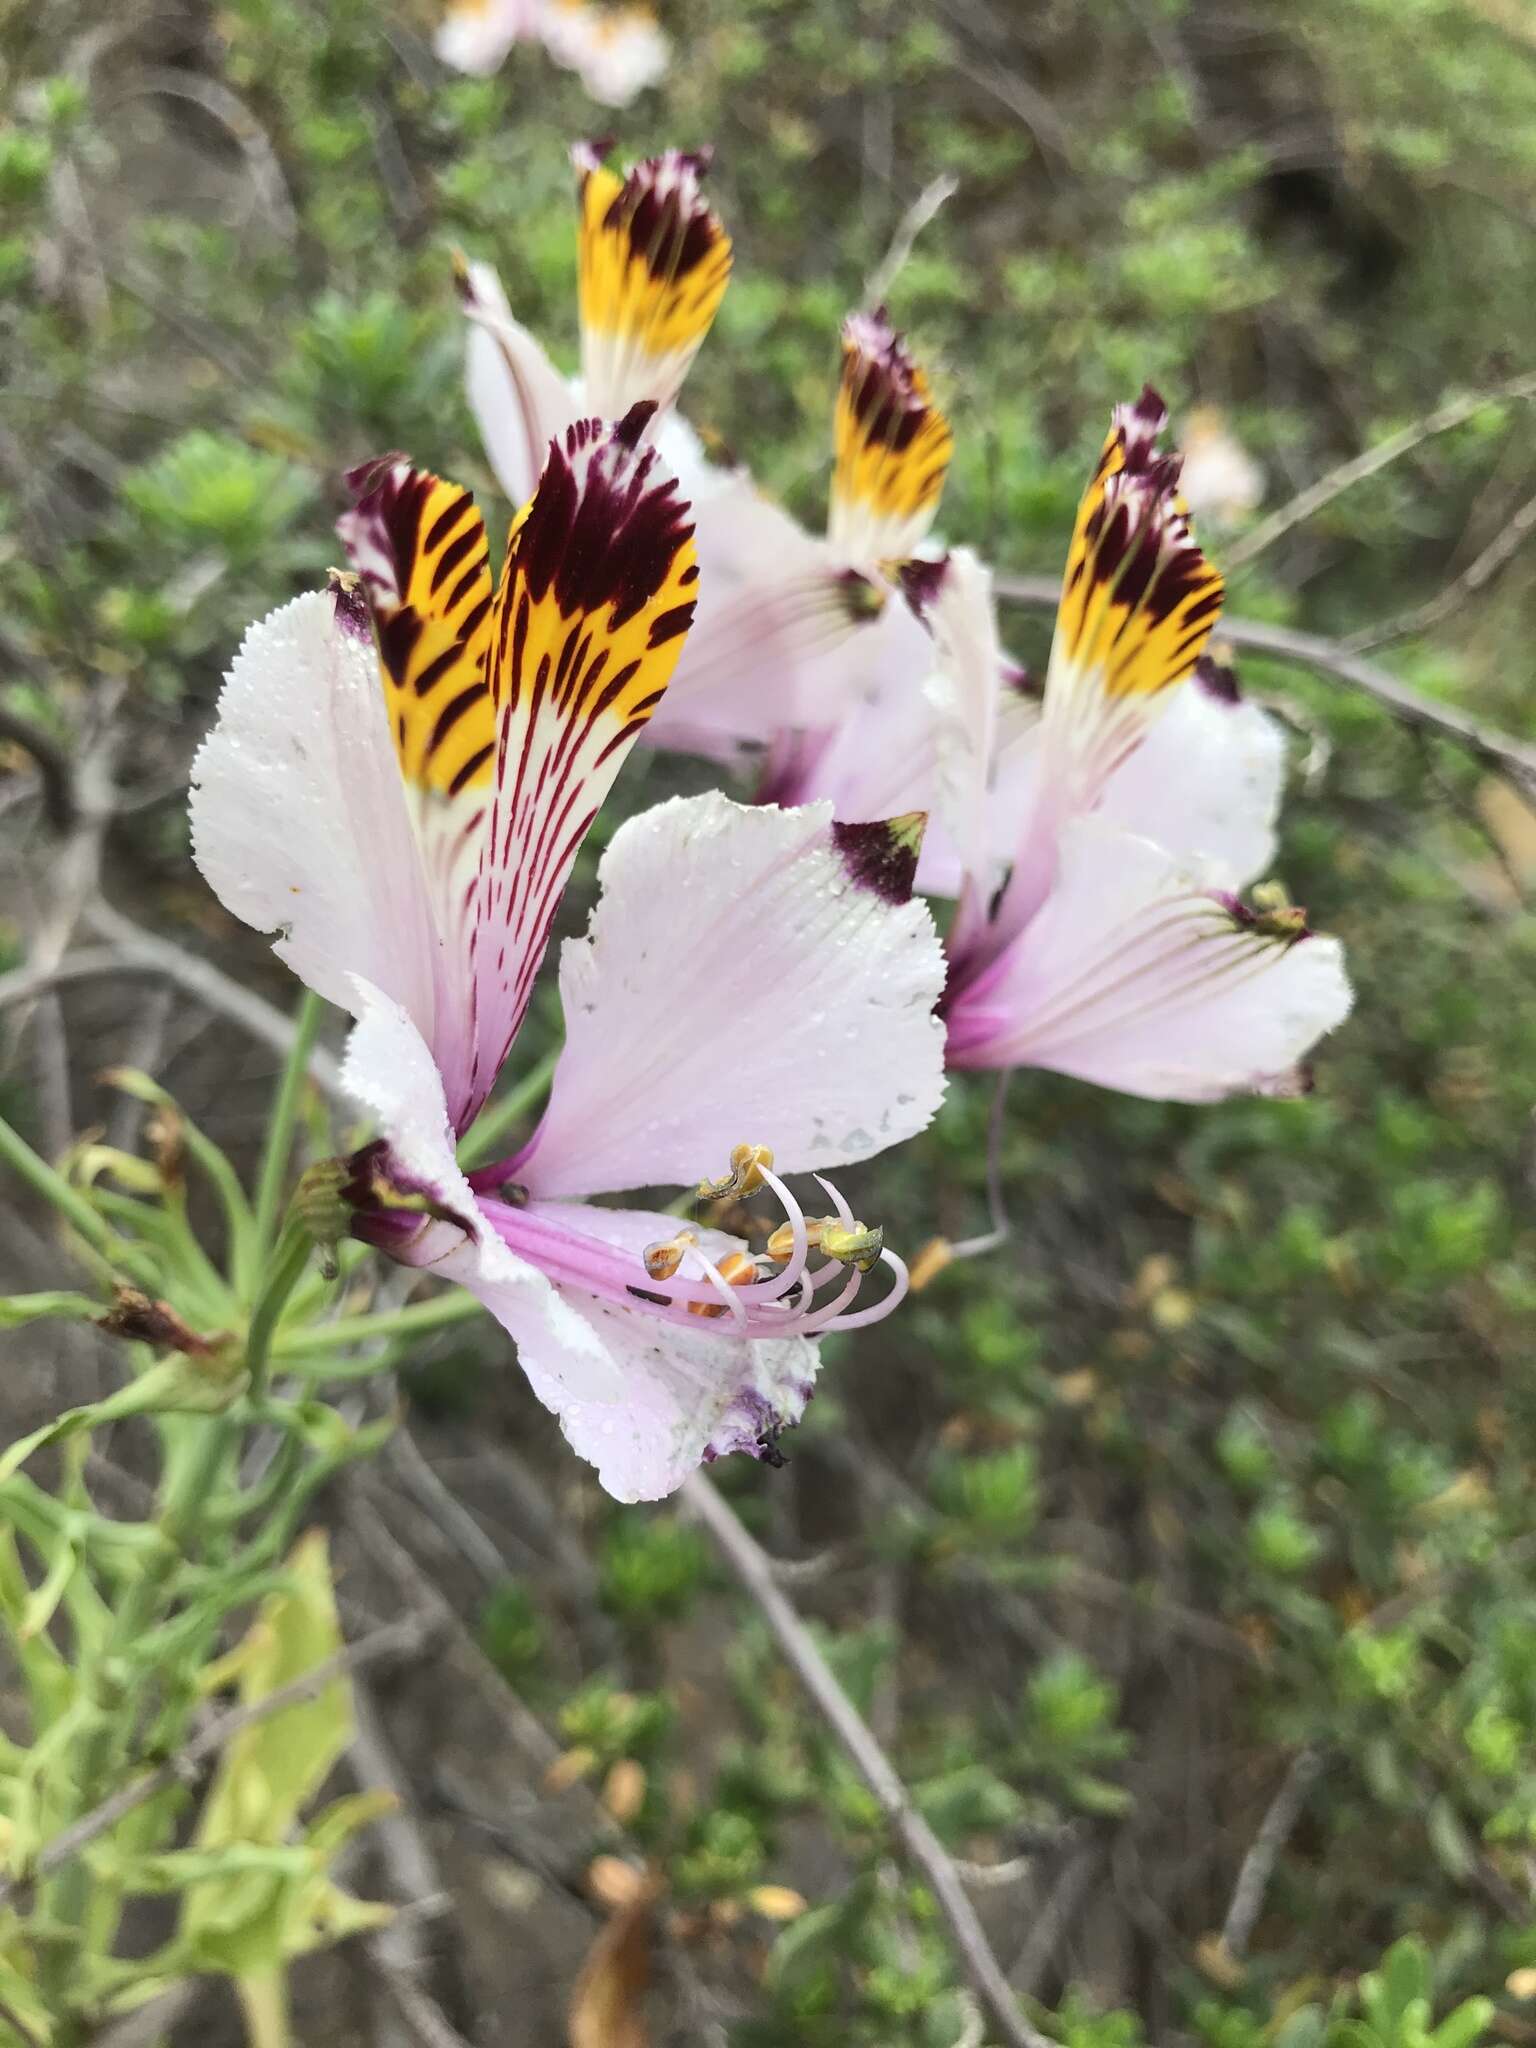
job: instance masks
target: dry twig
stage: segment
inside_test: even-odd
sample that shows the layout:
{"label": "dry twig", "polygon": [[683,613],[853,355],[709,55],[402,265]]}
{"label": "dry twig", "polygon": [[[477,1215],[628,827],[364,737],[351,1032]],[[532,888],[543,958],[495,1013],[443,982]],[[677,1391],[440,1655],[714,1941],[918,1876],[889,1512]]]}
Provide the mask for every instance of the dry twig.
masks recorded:
{"label": "dry twig", "polygon": [[1532,496],[1503,524],[1491,543],[1436,596],[1379,624],[1347,636],[1340,644],[1350,654],[1362,653],[1392,641],[1424,633],[1440,623],[1491,582],[1536,530],[1536,496]]}
{"label": "dry twig", "polygon": [[1220,1936],[1222,1947],[1235,1960],[1244,1954],[1262,1906],[1275,1865],[1298,1820],[1308,1793],[1324,1767],[1324,1753],[1312,1747],[1297,1752],[1244,1858]]}
{"label": "dry twig", "polygon": [[[1527,795],[1536,796],[1536,746],[1516,739],[1453,708],[1421,696],[1377,664],[1324,636],[1223,616],[1217,636],[1237,649],[1284,660],[1345,683],[1371,698],[1402,723],[1458,745],[1494,771],[1505,775]],[[1034,611],[1055,612],[1059,600],[1060,584],[1045,577],[1002,575],[995,580],[998,601]]]}
{"label": "dry twig", "polygon": [[963,1970],[1009,2048],[1051,2048],[1046,2038],[1023,2015],[962,1884],[956,1866],[910,1798],[906,1786],[849,1699],[801,1619],[776,1582],[771,1562],[703,1472],[694,1472],[684,1484],[681,1497],[702,1522],[771,1629],[791,1667],[875,1797],[908,1857],[921,1873],[946,1924]]}
{"label": "dry twig", "polygon": [[1333,469],[1257,525],[1226,549],[1224,566],[1231,573],[1249,564],[1285,533],[1326,506],[1357,483],[1375,475],[1429,439],[1461,425],[1492,404],[1536,399],[1536,373],[1526,372],[1485,391],[1453,399],[1368,450]]}
{"label": "dry twig", "polygon": [[903,215],[893,234],[885,255],[866,281],[862,302],[867,309],[884,304],[894,282],[909,259],[918,236],[957,191],[959,181],[950,174],[942,174],[929,183]]}

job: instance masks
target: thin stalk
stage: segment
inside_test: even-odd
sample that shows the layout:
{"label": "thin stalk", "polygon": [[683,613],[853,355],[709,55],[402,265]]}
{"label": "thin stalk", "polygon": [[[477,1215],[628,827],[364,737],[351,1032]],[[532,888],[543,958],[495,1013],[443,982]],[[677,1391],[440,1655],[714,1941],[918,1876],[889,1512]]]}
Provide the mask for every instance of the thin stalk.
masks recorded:
{"label": "thin stalk", "polygon": [[471,1319],[482,1312],[482,1304],[464,1289],[454,1289],[421,1302],[383,1313],[340,1318],[325,1324],[306,1326],[278,1336],[271,1345],[273,1358],[285,1366],[295,1359],[310,1358],[365,1341],[419,1334]]}
{"label": "thin stalk", "polygon": [[94,1208],[6,1122],[0,1118],[0,1159],[70,1223],[80,1237],[108,1266],[154,1283],[153,1263],[145,1260],[139,1249],[115,1233]]}
{"label": "thin stalk", "polygon": [[546,1092],[562,1049],[558,1044],[541,1059],[510,1089],[487,1106],[459,1148],[460,1164],[472,1169],[494,1158],[500,1142]]}
{"label": "thin stalk", "polygon": [[320,996],[306,989],[296,1014],[293,1042],[278,1085],[267,1130],[257,1182],[249,1278],[261,1269],[274,1237],[290,1163],[302,1094],[325,1006]]}
{"label": "thin stalk", "polygon": [[268,1262],[266,1275],[251,1315],[246,1344],[246,1364],[251,1399],[259,1399],[265,1386],[274,1338],[283,1310],[313,1251],[313,1241],[301,1216],[291,1211]]}
{"label": "thin stalk", "polygon": [[292,2048],[285,1966],[279,1963],[264,1971],[242,1976],[237,1981],[237,1989],[246,2027],[249,2048]]}

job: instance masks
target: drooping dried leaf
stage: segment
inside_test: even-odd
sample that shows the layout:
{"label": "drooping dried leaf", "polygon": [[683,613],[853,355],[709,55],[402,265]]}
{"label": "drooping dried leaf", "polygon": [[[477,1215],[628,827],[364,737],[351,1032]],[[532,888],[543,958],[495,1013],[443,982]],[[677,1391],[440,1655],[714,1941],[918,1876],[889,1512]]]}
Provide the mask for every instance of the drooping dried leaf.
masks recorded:
{"label": "drooping dried leaf", "polygon": [[592,1945],[573,1988],[568,2017],[568,2048],[650,2048],[651,2038],[642,2006],[650,1975],[655,1887],[649,1883],[633,1902],[612,1918]]}

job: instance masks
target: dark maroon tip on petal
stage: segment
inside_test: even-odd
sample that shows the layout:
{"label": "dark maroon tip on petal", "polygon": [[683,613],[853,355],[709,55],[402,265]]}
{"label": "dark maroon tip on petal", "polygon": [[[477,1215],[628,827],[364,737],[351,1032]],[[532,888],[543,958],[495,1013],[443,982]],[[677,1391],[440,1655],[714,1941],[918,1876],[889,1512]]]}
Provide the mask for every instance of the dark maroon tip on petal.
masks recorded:
{"label": "dark maroon tip on petal", "polygon": [[410,457],[399,451],[393,451],[367,460],[343,472],[343,482],[356,501],[360,501],[383,483],[393,469],[400,464],[410,465]]}
{"label": "dark maroon tip on petal", "polygon": [[1005,658],[1001,672],[1004,686],[1020,696],[1035,702],[1043,701],[1044,691],[1043,680],[1027,665]]}
{"label": "dark maroon tip on petal", "polygon": [[655,401],[647,399],[636,402],[614,427],[614,439],[630,451],[638,448],[650,423],[658,409]]}
{"label": "dark maroon tip on petal", "polygon": [[948,554],[936,560],[913,558],[901,564],[898,573],[898,582],[906,601],[915,615],[926,622],[928,613],[937,602],[949,570]]}
{"label": "dark maroon tip on petal", "polygon": [[1192,680],[1209,697],[1226,705],[1235,706],[1244,701],[1235,669],[1204,654],[1196,664]]}
{"label": "dark maroon tip on petal", "polygon": [[571,161],[578,170],[584,173],[593,171],[601,167],[615,148],[616,138],[612,133],[576,142],[571,148]]}
{"label": "dark maroon tip on petal", "polygon": [[341,630],[365,642],[372,642],[372,628],[370,611],[358,577],[352,573],[333,569],[328,572],[329,589],[332,597],[336,623]]}
{"label": "dark maroon tip on petal", "polygon": [[915,811],[890,820],[861,823],[833,822],[832,838],[854,883],[896,906],[907,902],[912,894],[927,814]]}

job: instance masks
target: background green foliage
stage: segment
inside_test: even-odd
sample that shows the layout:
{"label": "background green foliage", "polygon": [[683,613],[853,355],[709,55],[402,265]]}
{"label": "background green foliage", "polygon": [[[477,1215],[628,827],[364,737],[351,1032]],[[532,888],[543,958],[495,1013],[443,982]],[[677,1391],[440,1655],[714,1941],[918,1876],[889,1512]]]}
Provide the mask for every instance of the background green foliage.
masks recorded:
{"label": "background green foliage", "polygon": [[[1360,1006],[1320,1059],[1313,1098],[1194,1111],[1119,1100],[1050,1076],[1015,1081],[1006,1162],[1015,1236],[987,1262],[950,1268],[898,1321],[828,1349],[823,1385],[786,1472],[733,1469],[722,1480],[773,1548],[820,1561],[797,1595],[955,1853],[1025,1866],[980,1897],[1000,1951],[1070,2048],[1196,2038],[1215,2048],[1464,2048],[1484,2028],[1527,2044],[1518,1975],[1536,1965],[1536,1631],[1532,1625],[1532,1101],[1536,1094],[1534,835],[1468,759],[1405,734],[1338,686],[1254,661],[1243,672],[1296,732],[1280,872],[1350,951]],[[1272,502],[1442,401],[1530,367],[1536,294],[1536,48],[1522,0],[1056,0],[1028,9],[974,0],[677,0],[675,74],[619,123],[624,152],[715,141],[714,193],[737,239],[737,277],[687,392],[690,417],[813,522],[824,506],[836,330],[912,198],[943,171],[960,186],[898,277],[893,309],[937,374],[958,434],[943,528],[1008,568],[1053,571],[1110,403],[1152,378],[1176,412],[1215,402],[1267,469]],[[1,13],[0,688],[68,743],[105,680],[123,682],[138,807],[116,832],[115,896],[285,998],[261,946],[223,921],[189,875],[181,784],[242,625],[324,570],[344,465],[396,446],[496,497],[460,395],[451,249],[496,260],[521,317],[575,361],[569,141],[599,124],[572,80],[525,51],[488,82],[441,75],[424,14],[367,0],[250,0],[99,15],[67,1]],[[545,1531],[478,1611],[483,1647],[597,1783],[626,1759],[646,1774],[631,1833],[654,1857],[741,2048],[948,2048],[967,2024],[929,1902],[893,1871],[871,1801],[669,1511],[611,1510],[563,1466],[555,1490],[586,1578]],[[1536,440],[1529,410],[1492,403],[1297,529],[1234,580],[1233,611],[1343,633],[1394,617],[1465,569],[1532,493]],[[1531,567],[1518,557],[1492,590],[1389,657],[1415,685],[1531,735]],[[961,1082],[928,1141],[866,1173],[857,1201],[904,1247],[981,1228],[987,1089]],[[475,1374],[461,1334],[421,1348],[406,1377],[427,1448],[562,1455],[489,1333]],[[1216,1942],[1242,1860],[1294,1756],[1320,1759],[1243,1962]],[[242,1142],[228,1062],[171,1077],[217,1137]],[[626,775],[611,817],[694,774],[650,760]],[[751,1902],[768,1881],[803,1891],[810,1909],[778,1932]],[[1038,660],[1044,627],[1010,620],[1013,652]],[[494,2002],[499,1956],[483,1943],[473,1963]],[[109,1034],[83,1013],[76,1049]]]}

